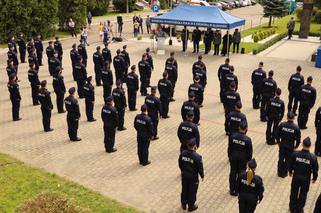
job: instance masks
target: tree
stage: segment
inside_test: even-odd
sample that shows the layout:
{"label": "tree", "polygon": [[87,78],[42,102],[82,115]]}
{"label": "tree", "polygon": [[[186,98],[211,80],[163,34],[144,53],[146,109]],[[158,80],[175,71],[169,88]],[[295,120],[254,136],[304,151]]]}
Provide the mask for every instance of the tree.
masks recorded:
{"label": "tree", "polygon": [[58,7],[57,0],[21,0],[17,1],[11,0],[1,0],[0,15],[0,41],[5,42],[8,37],[12,35],[14,36],[18,34],[19,32],[23,32],[27,37],[33,36],[39,34],[44,37],[46,37],[54,35],[56,29],[57,19],[57,11]]}
{"label": "tree", "polygon": [[287,1],[285,0],[262,0],[262,2],[261,3],[264,9],[264,17],[269,17],[269,27],[271,27],[272,23],[272,17],[282,17],[288,14],[288,8]]}
{"label": "tree", "polygon": [[313,0],[304,0],[303,10],[301,16],[301,21],[299,34],[299,38],[308,38],[309,33],[310,31],[310,27],[311,19],[313,8]]}
{"label": "tree", "polygon": [[69,19],[72,18],[75,23],[75,26],[77,31],[84,26],[86,26],[87,8],[87,0],[59,0],[59,25],[60,29],[66,29],[67,25]]}
{"label": "tree", "polygon": [[136,0],[127,0],[127,1],[125,0],[113,0],[113,4],[116,10],[120,12],[127,12],[126,5],[127,5],[126,2],[128,1],[128,13],[129,12],[133,11],[135,8],[135,6]]}
{"label": "tree", "polygon": [[108,8],[109,6],[110,0],[88,0],[87,7],[87,11],[89,11],[93,14],[91,15],[97,16],[106,14],[108,12]]}

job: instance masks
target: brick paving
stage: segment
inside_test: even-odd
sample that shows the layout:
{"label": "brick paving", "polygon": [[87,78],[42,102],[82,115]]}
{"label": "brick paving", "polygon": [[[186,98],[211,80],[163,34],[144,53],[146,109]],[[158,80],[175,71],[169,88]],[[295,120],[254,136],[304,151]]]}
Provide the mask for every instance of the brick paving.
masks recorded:
{"label": "brick paving", "polygon": [[[136,136],[133,127],[133,119],[137,113],[126,111],[125,124],[128,130],[116,133],[116,145],[118,152],[111,154],[105,153],[103,143],[103,127],[100,117],[100,112],[103,104],[102,87],[96,87],[95,117],[99,120],[93,123],[87,123],[85,116],[84,100],[79,101],[82,115],[79,130],[79,135],[83,140],[78,143],[69,142],[67,132],[66,114],[57,114],[56,105],[53,111],[52,122],[53,132],[44,133],[42,128],[40,107],[32,106],[31,91],[27,78],[27,64],[20,65],[19,74],[22,98],[21,107],[22,122],[11,122],[11,105],[8,92],[6,87],[5,56],[2,54],[0,65],[2,69],[0,80],[0,151],[11,155],[27,163],[41,168],[82,184],[107,196],[148,212],[180,212],[180,174],[177,161],[179,152],[179,141],[176,135],[178,125],[181,121],[180,111],[181,105],[187,98],[187,89],[192,80],[191,66],[198,56],[189,52],[185,57],[177,47],[166,47],[167,54],[163,56],[154,55],[155,70],[152,75],[152,84],[156,84],[164,69],[164,62],[170,50],[176,50],[179,67],[179,78],[175,95],[176,101],[170,104],[170,119],[160,120],[159,129],[160,139],[150,144],[150,159],[153,163],[146,167],[141,167],[138,163],[136,152]],[[235,72],[239,79],[239,90],[243,104],[243,111],[247,116],[249,123],[249,130],[248,135],[252,138],[254,149],[254,155],[258,163],[257,173],[263,177],[265,186],[265,192],[263,202],[257,206],[257,213],[279,213],[288,212],[288,206],[291,178],[280,179],[276,175],[278,152],[277,146],[269,146],[265,144],[265,133],[266,123],[259,122],[259,111],[251,109],[251,94],[250,76],[260,60],[265,62],[267,70],[273,69],[275,73],[275,79],[283,90],[282,98],[287,102],[287,83],[290,75],[298,64],[303,65],[303,72],[304,76],[313,75],[314,79],[314,86],[320,91],[321,87],[319,83],[321,79],[320,70],[313,67],[311,62],[280,59],[248,55],[232,55],[231,63],[237,68]],[[203,58],[208,68],[208,85],[205,92],[204,106],[201,110],[201,145],[198,151],[203,156],[205,167],[205,181],[200,184],[198,196],[199,212],[210,213],[237,212],[237,198],[229,196],[228,185],[229,166],[227,156],[227,138],[224,132],[224,116],[222,104],[219,103],[219,83],[217,77],[217,68],[223,62],[225,58],[208,55]],[[127,41],[132,63],[137,64],[142,54],[149,44],[135,41]],[[321,183],[319,179],[315,184],[311,184],[310,190],[305,210],[311,212],[321,188]],[[72,80],[69,50],[65,50],[63,62],[66,87],[77,86]],[[316,105],[311,111],[307,130],[302,131],[302,137],[309,136],[315,141],[315,134],[313,122],[315,112],[321,104],[321,100],[317,98]],[[40,79],[49,81],[48,89],[52,91],[51,78],[48,73],[46,64],[40,71]],[[90,59],[96,46],[92,45],[88,47],[89,56],[88,71],[90,75],[94,75],[93,64]],[[112,52],[121,47],[124,43],[116,43],[111,45]],[[144,98],[138,95],[138,106],[143,103]],[[55,96],[52,92],[52,100],[55,101]]]}

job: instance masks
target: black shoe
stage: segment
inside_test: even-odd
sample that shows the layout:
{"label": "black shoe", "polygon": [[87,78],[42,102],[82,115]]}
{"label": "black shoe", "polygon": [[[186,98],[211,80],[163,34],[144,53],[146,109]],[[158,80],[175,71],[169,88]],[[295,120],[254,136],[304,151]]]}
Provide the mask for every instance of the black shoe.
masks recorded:
{"label": "black shoe", "polygon": [[171,97],[170,102],[174,102],[175,100],[176,99],[172,98]]}
{"label": "black shoe", "polygon": [[60,114],[67,112],[64,110],[62,111],[58,111],[59,115]]}
{"label": "black shoe", "polygon": [[304,127],[300,127],[300,129],[304,130],[308,128],[306,126]]}
{"label": "black shoe", "polygon": [[18,121],[22,119],[23,118],[15,118],[17,119],[13,119],[13,121]]}
{"label": "black shoe", "polygon": [[46,132],[50,132],[54,130],[55,129],[49,128],[51,129],[43,130]]}
{"label": "black shoe", "polygon": [[160,137],[156,136],[152,138],[153,141],[156,140],[160,139],[158,138]]}
{"label": "black shoe", "polygon": [[198,209],[198,206],[197,205],[193,205],[193,206],[188,208],[188,212],[190,212],[194,211]]}
{"label": "black shoe", "polygon": [[118,149],[114,148],[111,150],[106,150],[107,153],[112,153],[118,151],[116,150]]}
{"label": "black shoe", "polygon": [[265,122],[267,122],[267,120],[263,118],[261,118],[260,121]]}
{"label": "black shoe", "polygon": [[267,141],[265,142],[269,145],[276,145],[276,143],[272,141]]}
{"label": "black shoe", "polygon": [[94,118],[89,120],[87,121],[89,122],[95,122],[97,120]]}
{"label": "black shoe", "polygon": [[123,127],[116,129],[119,131],[123,131],[127,129],[128,128]]}
{"label": "black shoe", "polygon": [[181,208],[184,210],[186,210],[187,209],[186,204],[181,204]]}
{"label": "black shoe", "polygon": [[171,117],[167,115],[168,116],[162,116],[163,119],[167,119]]}
{"label": "black shoe", "polygon": [[253,107],[253,109],[259,109],[261,107]]}
{"label": "black shoe", "polygon": [[131,109],[128,111],[137,111],[136,107],[135,109]]}
{"label": "black shoe", "polygon": [[84,99],[84,96],[79,96],[79,99]]}
{"label": "black shoe", "polygon": [[299,114],[295,113],[293,114],[296,116]]}
{"label": "black shoe", "polygon": [[39,103],[33,103],[33,106],[37,106],[41,104]]}
{"label": "black shoe", "polygon": [[147,165],[151,164],[151,161],[148,161],[145,163],[140,164],[143,166],[147,166]]}
{"label": "black shoe", "polygon": [[278,177],[285,178],[287,177],[286,173],[285,175],[282,175],[278,174]]}
{"label": "black shoe", "polygon": [[238,196],[238,194],[234,191],[230,191],[230,195],[233,196]]}
{"label": "black shoe", "polygon": [[74,139],[71,139],[71,141],[75,142],[83,140],[82,139],[78,137]]}

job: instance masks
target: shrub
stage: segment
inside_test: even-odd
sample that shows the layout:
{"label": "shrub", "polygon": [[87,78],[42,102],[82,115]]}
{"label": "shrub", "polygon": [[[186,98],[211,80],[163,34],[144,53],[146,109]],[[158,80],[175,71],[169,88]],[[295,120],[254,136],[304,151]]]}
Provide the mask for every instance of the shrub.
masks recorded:
{"label": "shrub", "polygon": [[[115,9],[116,10],[120,12],[126,12],[126,0],[113,0],[113,4]],[[129,12],[132,12],[135,8],[135,6],[136,0],[128,0],[128,8]]]}
{"label": "shrub", "polygon": [[59,13],[58,11],[59,17],[59,25],[60,29],[66,29],[67,25],[69,19],[72,18],[75,23],[76,30],[79,31],[79,29],[86,25],[86,19],[87,15],[86,6],[87,0],[59,0]]}
{"label": "shrub", "polygon": [[[287,32],[285,32],[283,33],[278,35],[272,39],[266,42],[262,45],[257,48],[257,50],[256,54],[261,52],[270,47],[279,41],[286,37],[287,37]],[[253,53],[254,55],[254,50]]]}
{"label": "shrub", "polygon": [[92,15],[94,16],[98,16],[106,14],[108,12],[108,8],[109,6],[110,0],[87,0],[87,11],[91,11]]}
{"label": "shrub", "polygon": [[17,213],[26,213],[47,212],[57,212],[72,213],[76,213],[83,212],[83,211],[73,205],[65,198],[63,196],[56,193],[45,193],[39,195],[35,198],[26,202],[22,207],[18,209]]}
{"label": "shrub", "polygon": [[318,10],[315,15],[314,17],[314,21],[319,24],[321,24],[321,10]]}
{"label": "shrub", "polygon": [[256,44],[259,40],[259,39],[258,35],[255,34],[253,37],[253,40]]}
{"label": "shrub", "polygon": [[256,55],[258,53],[257,49],[253,49],[253,55]]}
{"label": "shrub", "polygon": [[137,38],[137,40],[142,40],[142,36],[140,34]]}
{"label": "shrub", "polygon": [[16,35],[20,32],[24,32],[26,37],[33,36],[39,34],[45,37],[53,36],[55,32],[56,28],[57,18],[57,1],[55,0],[40,1],[36,0],[20,1],[6,0],[2,0],[0,4],[1,5],[0,10],[0,41],[5,42],[7,38],[11,35]]}

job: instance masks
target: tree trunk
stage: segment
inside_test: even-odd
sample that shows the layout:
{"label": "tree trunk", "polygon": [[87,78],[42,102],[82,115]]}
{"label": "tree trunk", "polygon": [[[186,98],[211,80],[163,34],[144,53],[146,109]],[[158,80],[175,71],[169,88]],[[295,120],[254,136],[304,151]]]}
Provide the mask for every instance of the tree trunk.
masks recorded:
{"label": "tree trunk", "polygon": [[269,27],[273,26],[272,25],[272,16],[269,16]]}
{"label": "tree trunk", "polygon": [[309,33],[310,31],[310,27],[311,19],[313,8],[313,0],[304,0],[303,9],[301,17],[300,29],[299,34],[299,38],[308,38]]}

